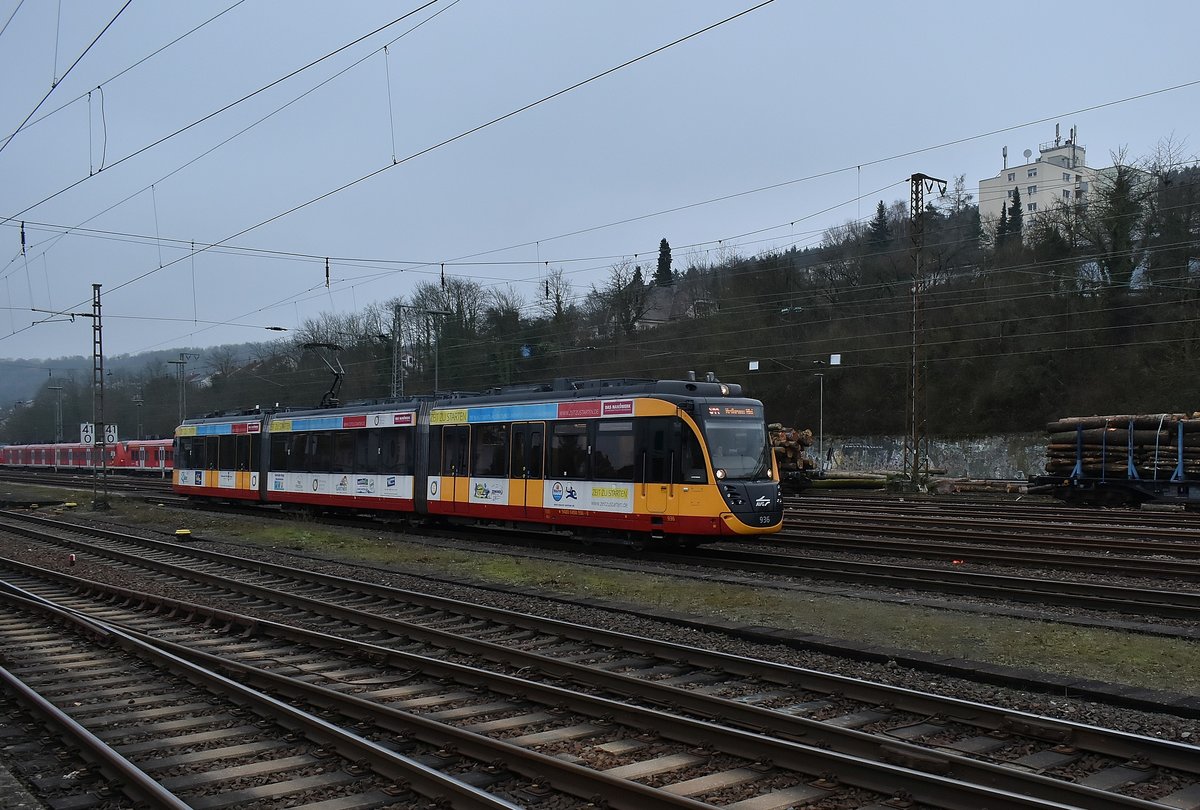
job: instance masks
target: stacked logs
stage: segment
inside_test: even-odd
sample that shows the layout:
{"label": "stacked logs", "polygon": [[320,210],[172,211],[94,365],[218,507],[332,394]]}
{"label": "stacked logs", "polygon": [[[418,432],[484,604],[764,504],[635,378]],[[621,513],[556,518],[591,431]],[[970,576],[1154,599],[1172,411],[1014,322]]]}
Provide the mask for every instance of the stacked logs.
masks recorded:
{"label": "stacked logs", "polygon": [[816,469],[816,462],[806,454],[805,450],[813,445],[813,434],[811,430],[799,430],[795,428],[785,427],[779,423],[768,424],[769,441],[781,471],[803,471]]}
{"label": "stacked logs", "polygon": [[1050,440],[1047,450],[1046,472],[1052,475],[1067,476],[1074,470],[1079,446],[1079,432],[1082,428],[1082,474],[1087,477],[1127,477],[1130,452],[1130,429],[1132,425],[1132,460],[1138,476],[1144,479],[1169,479],[1176,469],[1179,459],[1179,424],[1183,426],[1183,453],[1184,473],[1187,478],[1200,477],[1200,413],[1187,414],[1144,414],[1064,418],[1047,424]]}

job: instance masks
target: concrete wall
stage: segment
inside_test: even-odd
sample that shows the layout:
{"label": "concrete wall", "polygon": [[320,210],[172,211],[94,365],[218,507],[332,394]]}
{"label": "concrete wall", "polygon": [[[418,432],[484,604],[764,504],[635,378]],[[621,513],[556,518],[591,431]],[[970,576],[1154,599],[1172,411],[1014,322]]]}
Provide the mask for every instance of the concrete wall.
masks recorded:
{"label": "concrete wall", "polygon": [[[1043,474],[1047,436],[1039,433],[995,436],[960,440],[931,440],[930,445],[930,463],[932,468],[945,469],[948,477],[984,479],[1009,479],[1028,478]],[[837,437],[826,436],[824,442],[828,470],[848,472],[900,472],[904,458],[904,439],[894,436]],[[818,454],[815,445],[809,451],[814,457]]]}

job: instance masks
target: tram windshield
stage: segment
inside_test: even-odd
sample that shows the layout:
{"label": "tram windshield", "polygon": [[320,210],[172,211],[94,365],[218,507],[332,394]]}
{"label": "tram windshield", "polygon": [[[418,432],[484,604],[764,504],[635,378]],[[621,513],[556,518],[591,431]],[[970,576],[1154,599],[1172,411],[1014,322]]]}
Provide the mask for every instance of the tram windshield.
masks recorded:
{"label": "tram windshield", "polygon": [[745,480],[757,480],[769,478],[771,467],[765,427],[762,421],[757,419],[710,419],[705,422],[704,430],[714,470],[724,470],[724,479]]}

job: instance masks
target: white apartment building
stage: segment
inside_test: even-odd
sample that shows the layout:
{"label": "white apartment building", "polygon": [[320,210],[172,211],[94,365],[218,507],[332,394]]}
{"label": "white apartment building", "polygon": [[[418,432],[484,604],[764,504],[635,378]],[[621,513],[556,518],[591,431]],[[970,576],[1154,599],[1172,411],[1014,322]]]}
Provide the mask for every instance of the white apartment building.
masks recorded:
{"label": "white apartment building", "polygon": [[1038,157],[1031,162],[1032,150],[1024,150],[1025,164],[1008,167],[1007,146],[1004,150],[1004,168],[995,177],[981,180],[978,189],[978,204],[981,221],[986,227],[998,221],[1002,209],[1012,198],[1014,189],[1019,189],[1025,221],[1041,212],[1052,210],[1059,204],[1087,204],[1089,191],[1102,171],[1086,166],[1086,149],[1078,143],[1076,129],[1072,128],[1070,137],[1064,140],[1058,134],[1054,141],[1040,144]]}

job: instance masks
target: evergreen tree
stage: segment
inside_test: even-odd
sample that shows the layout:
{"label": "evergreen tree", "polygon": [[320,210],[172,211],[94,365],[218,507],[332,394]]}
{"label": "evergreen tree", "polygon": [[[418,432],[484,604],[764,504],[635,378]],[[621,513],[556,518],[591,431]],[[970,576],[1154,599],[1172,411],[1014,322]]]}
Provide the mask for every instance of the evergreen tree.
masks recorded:
{"label": "evergreen tree", "polygon": [[1014,187],[1012,199],[1009,205],[1007,232],[1008,235],[1013,237],[1013,242],[1020,243],[1022,240],[1022,232],[1023,218],[1021,198],[1018,188]]}
{"label": "evergreen tree", "polygon": [[995,247],[998,249],[1004,245],[1007,240],[1009,227],[1008,218],[1007,204],[1002,204],[999,220],[996,227],[995,238]]}
{"label": "evergreen tree", "polygon": [[671,249],[667,240],[663,238],[660,243],[658,262],[654,277],[654,283],[659,286],[666,286],[671,285],[674,279],[671,267],[672,260],[671,253]]}
{"label": "evergreen tree", "polygon": [[1087,238],[1103,269],[1111,286],[1129,288],[1139,264],[1145,258],[1143,252],[1147,236],[1143,216],[1150,185],[1137,179],[1139,172],[1126,161],[1123,153],[1113,154],[1114,163],[1112,172],[1096,181],[1088,211]]}
{"label": "evergreen tree", "polygon": [[878,204],[875,217],[869,225],[868,234],[868,243],[873,250],[880,251],[886,248],[891,238],[891,232],[884,203],[881,199]]}

